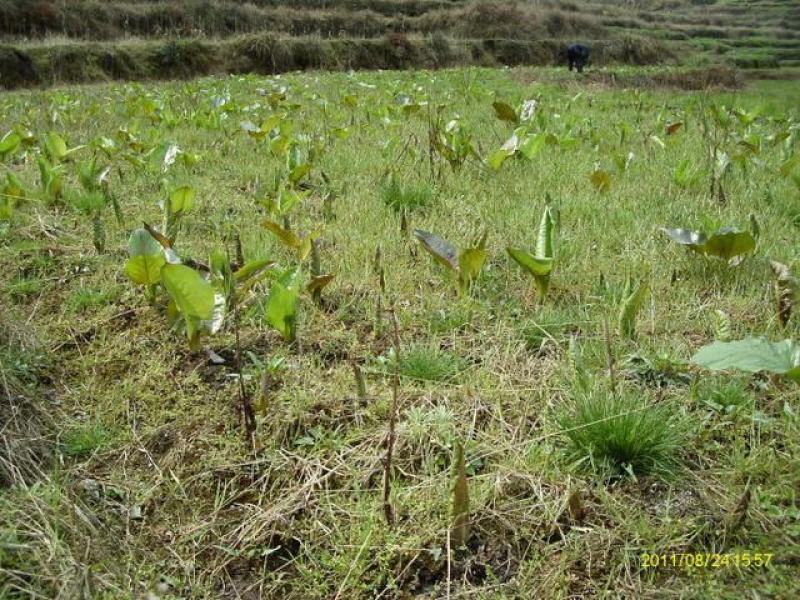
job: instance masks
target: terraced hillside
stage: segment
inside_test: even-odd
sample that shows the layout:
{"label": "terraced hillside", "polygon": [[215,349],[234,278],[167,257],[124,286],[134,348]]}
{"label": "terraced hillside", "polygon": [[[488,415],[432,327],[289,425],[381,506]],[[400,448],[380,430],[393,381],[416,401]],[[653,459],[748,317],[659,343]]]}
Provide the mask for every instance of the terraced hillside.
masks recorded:
{"label": "terraced hillside", "polygon": [[557,0],[506,2],[474,0],[288,0],[223,1],[187,0],[180,2],[133,0],[99,2],[95,0],[1,0],[0,5],[0,33],[6,42],[0,46],[0,88],[101,80],[187,77],[222,72],[277,72],[311,68],[325,69],[439,67],[463,64],[558,64],[565,40],[582,39],[594,44],[594,64],[676,62],[692,64],[725,64],[747,68],[791,66],[800,63],[800,7],[790,0],[751,1],[747,0],[642,0],[638,2]]}

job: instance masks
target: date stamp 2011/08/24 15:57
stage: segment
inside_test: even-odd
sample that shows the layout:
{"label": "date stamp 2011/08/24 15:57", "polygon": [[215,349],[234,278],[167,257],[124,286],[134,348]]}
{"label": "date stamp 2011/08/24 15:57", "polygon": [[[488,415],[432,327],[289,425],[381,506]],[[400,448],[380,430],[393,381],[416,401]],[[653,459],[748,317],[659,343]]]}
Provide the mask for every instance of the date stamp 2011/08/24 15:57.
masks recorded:
{"label": "date stamp 2011/08/24 15:57", "polygon": [[696,568],[762,568],[769,567],[774,553],[756,552],[737,552],[729,553],[642,553],[641,558],[642,569],[663,568],[689,569]]}

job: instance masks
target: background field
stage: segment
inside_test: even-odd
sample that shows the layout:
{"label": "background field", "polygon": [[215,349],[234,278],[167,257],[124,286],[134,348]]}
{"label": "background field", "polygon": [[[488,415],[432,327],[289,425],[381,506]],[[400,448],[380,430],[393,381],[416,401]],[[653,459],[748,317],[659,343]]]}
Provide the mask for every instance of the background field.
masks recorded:
{"label": "background field", "polygon": [[594,65],[673,63],[688,65],[724,65],[742,68],[795,68],[800,60],[800,7],[792,0],[723,0],[557,1],[504,2],[448,0],[346,0],[340,3],[317,0],[234,2],[186,1],[1,0],[0,13],[0,86],[7,88],[62,82],[186,77],[228,72],[280,72],[310,68],[332,69],[438,67],[471,64],[484,65],[550,64],[565,63],[559,54],[567,42],[579,40],[592,44]]}
{"label": "background field", "polygon": [[[33,132],[26,148],[4,158],[3,170],[20,178],[30,197],[0,229],[3,425],[0,458],[0,596],[14,598],[127,598],[153,593],[162,598],[380,598],[796,597],[800,537],[797,385],[774,377],[708,373],[686,365],[689,355],[713,338],[719,310],[728,315],[733,339],[753,335],[798,339],[797,314],[783,331],[777,323],[768,258],[798,264],[800,215],[798,187],[779,170],[795,156],[800,89],[785,80],[743,83],[732,73],[725,89],[683,91],[708,85],[708,74],[658,68],[597,71],[577,80],[563,69],[539,68],[235,76],[158,84],[99,85],[0,95],[0,124]],[[258,400],[265,370],[271,375],[257,414],[256,452],[247,445],[238,414],[233,327],[203,341],[226,361],[214,366],[205,351],[189,352],[183,334],[169,330],[161,297],[153,307],[124,274],[127,236],[144,221],[159,223],[164,186],[192,185],[198,196],[177,244],[182,255],[204,261],[213,249],[234,250],[237,233],[246,259],[269,258],[287,267],[298,260],[260,225],[266,211],[258,202],[287,159],[240,128],[243,120],[258,125],[275,113],[290,122],[303,153],[318,145],[307,180],[311,194],[290,212],[295,231],[321,230],[321,268],[335,275],[320,309],[302,295],[298,344],[288,344],[266,325],[258,302],[241,318],[247,393]],[[584,453],[571,454],[567,424],[582,396],[607,394],[612,381],[634,415],[657,415],[646,427],[672,436],[667,454],[674,464],[664,478],[644,471],[612,479]],[[460,247],[487,229],[489,261],[470,294],[460,298],[445,273],[406,233],[385,189],[392,174],[408,200],[408,225],[433,231]],[[375,317],[378,282],[372,266],[378,245],[385,268],[385,305],[396,307],[401,341],[401,380],[391,500],[398,514],[395,528],[385,525],[381,502],[382,459],[392,394],[389,320],[379,329]],[[762,230],[756,253],[737,268],[687,253],[659,232],[658,227],[747,226],[751,212]],[[504,253],[508,243],[532,249],[546,197],[561,211],[557,261],[548,297],[539,299],[530,280]],[[482,161],[510,137],[513,126],[496,118],[491,102],[501,99],[515,108],[531,97],[538,100],[535,129],[553,136],[532,160],[510,159],[496,173]],[[78,166],[93,155],[111,167],[109,188],[121,207],[120,223],[104,208],[105,250],[93,248],[94,226],[78,182]],[[770,568],[643,569],[642,552],[773,552]],[[465,442],[472,525],[468,548],[447,554],[452,456],[455,439]],[[708,106],[723,106],[735,123],[726,151],[745,154],[725,178],[725,199],[709,194]],[[61,132],[69,147],[90,144],[65,163],[65,192],[55,202],[41,200],[36,160],[50,131]],[[429,152],[428,135],[435,114],[445,123],[458,117],[478,154],[456,170]],[[616,322],[623,285],[629,274],[651,286],[632,341],[618,336]],[[158,151],[174,143],[192,158],[162,170]],[[367,374],[367,398],[357,398],[352,363]],[[608,174],[611,188],[601,192],[589,179],[597,169]],[[675,172],[684,160],[697,178],[679,182]],[[582,348],[584,368],[577,370],[569,339]],[[603,323],[610,322],[610,377]],[[567,506],[577,490],[583,517]]]}

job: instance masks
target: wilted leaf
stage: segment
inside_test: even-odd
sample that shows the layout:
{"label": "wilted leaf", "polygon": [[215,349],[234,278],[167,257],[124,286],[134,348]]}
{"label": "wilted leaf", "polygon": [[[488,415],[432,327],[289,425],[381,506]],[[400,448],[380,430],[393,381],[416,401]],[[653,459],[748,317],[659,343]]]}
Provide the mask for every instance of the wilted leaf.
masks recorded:
{"label": "wilted leaf", "polygon": [[303,240],[292,231],[284,229],[279,224],[269,220],[266,220],[261,223],[265,228],[275,235],[283,244],[291,248],[296,249],[302,248]]}
{"label": "wilted leaf", "polygon": [[518,122],[519,119],[514,109],[506,103],[501,101],[494,101],[493,106],[497,118],[503,121],[514,123]]}
{"label": "wilted leaf", "polygon": [[715,371],[731,369],[735,369],[753,373],[763,371],[785,375],[800,383],[800,346],[789,339],[778,342],[771,342],[762,338],[749,338],[733,342],[721,342],[717,341],[703,347],[692,357],[691,362]]}
{"label": "wilted leaf", "polygon": [[312,294],[323,289],[334,280],[334,274],[323,274],[318,276],[312,277],[306,287],[307,291]]}
{"label": "wilted leaf", "polygon": [[794,276],[788,266],[777,261],[770,261],[771,268],[775,277],[775,290],[777,302],[777,310],[778,316],[781,326],[785,327],[788,323],[795,303],[800,295],[800,283]]}
{"label": "wilted leaf", "polygon": [[413,233],[414,237],[420,242],[425,250],[439,263],[455,272],[459,271],[458,252],[453,246],[443,239],[433,234],[422,230],[416,229]]}
{"label": "wilted leaf", "polygon": [[672,123],[666,127],[666,135],[669,136],[674,134],[682,127],[683,123],[679,121],[680,122],[676,122]]}
{"label": "wilted leaf", "polygon": [[452,512],[451,541],[458,547],[465,546],[469,537],[470,522],[469,494],[463,445],[460,440],[456,440],[452,465],[453,490],[452,495]]}
{"label": "wilted leaf", "polygon": [[599,169],[593,172],[590,176],[590,180],[596,189],[601,192],[606,192],[610,189],[612,182],[611,175],[606,171]]}

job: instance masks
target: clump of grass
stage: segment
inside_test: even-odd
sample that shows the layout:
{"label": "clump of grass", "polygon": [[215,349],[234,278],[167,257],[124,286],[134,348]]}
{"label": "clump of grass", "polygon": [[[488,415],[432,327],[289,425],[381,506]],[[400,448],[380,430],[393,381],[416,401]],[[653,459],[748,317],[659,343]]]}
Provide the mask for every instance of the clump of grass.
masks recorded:
{"label": "clump of grass", "polygon": [[435,347],[426,345],[413,347],[403,354],[400,361],[400,375],[410,378],[429,381],[453,381],[467,366],[465,358],[443,351]]}
{"label": "clump of grass", "polygon": [[720,381],[715,379],[711,379],[697,389],[695,395],[698,401],[719,412],[727,414],[731,414],[749,406],[752,401],[752,396],[745,388],[742,382],[736,379],[728,379]]}
{"label": "clump of grass", "polygon": [[42,280],[35,278],[19,278],[9,284],[7,288],[7,292],[12,299],[18,301],[41,293],[44,288],[44,283]]}
{"label": "clump of grass", "polygon": [[602,392],[579,396],[571,410],[559,418],[559,424],[568,440],[568,456],[580,466],[586,467],[607,478],[650,475],[668,479],[677,475],[681,467],[680,455],[686,435],[685,429],[672,409],[667,404],[649,405],[641,395],[630,393],[611,394]]}
{"label": "clump of grass", "polygon": [[385,204],[396,212],[409,212],[423,209],[428,207],[432,200],[432,191],[430,186],[422,184],[413,186],[408,186],[400,184],[397,180],[393,179],[388,183],[383,185],[380,190],[381,196]]}
{"label": "clump of grass", "polygon": [[121,289],[117,287],[113,287],[109,289],[103,289],[85,288],[83,287],[76,290],[67,298],[66,303],[69,309],[73,312],[80,313],[89,309],[109,304],[115,301],[119,296]]}
{"label": "clump of grass", "polygon": [[101,423],[94,423],[76,427],[66,432],[63,442],[63,450],[66,455],[77,457],[85,456],[106,446],[110,439],[110,434]]}

